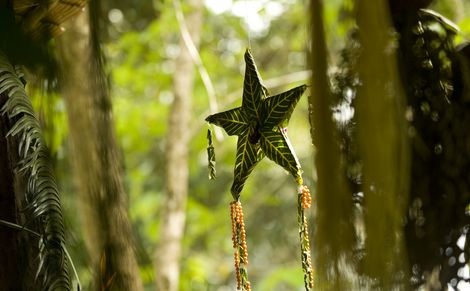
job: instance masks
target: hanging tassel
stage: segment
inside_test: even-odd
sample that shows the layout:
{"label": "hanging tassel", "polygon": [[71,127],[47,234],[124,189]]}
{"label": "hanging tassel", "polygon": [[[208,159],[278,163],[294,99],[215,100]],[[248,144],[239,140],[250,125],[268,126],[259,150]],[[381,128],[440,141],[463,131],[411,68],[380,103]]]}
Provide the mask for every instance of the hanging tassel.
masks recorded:
{"label": "hanging tassel", "polygon": [[308,236],[308,228],[307,219],[305,215],[305,210],[311,206],[311,197],[310,192],[307,186],[301,185],[298,192],[298,219],[299,231],[301,250],[301,255],[302,267],[304,275],[304,282],[305,290],[309,291],[313,289],[313,270],[311,258],[309,237]]}
{"label": "hanging tassel", "polygon": [[230,203],[231,213],[232,235],[232,239],[234,251],[235,270],[237,285],[237,290],[247,291],[251,291],[251,284],[248,279],[247,267],[248,263],[248,250],[246,242],[246,233],[244,221],[243,216],[243,212],[242,207],[240,201],[237,200]]}
{"label": "hanging tassel", "polygon": [[216,166],[215,152],[213,144],[212,135],[210,128],[209,128],[207,133],[208,145],[207,149],[208,157],[208,161],[209,179],[211,180],[216,178],[216,170],[215,166]]}

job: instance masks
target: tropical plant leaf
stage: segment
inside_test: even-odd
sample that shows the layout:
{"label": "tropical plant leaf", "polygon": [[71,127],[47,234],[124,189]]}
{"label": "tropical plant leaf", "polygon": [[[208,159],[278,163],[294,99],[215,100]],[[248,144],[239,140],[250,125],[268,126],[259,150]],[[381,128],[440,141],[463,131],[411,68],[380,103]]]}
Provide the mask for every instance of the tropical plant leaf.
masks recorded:
{"label": "tropical plant leaf", "polygon": [[13,124],[7,136],[16,136],[19,140],[19,154],[22,159],[19,164],[21,173],[28,179],[26,190],[26,203],[24,207],[28,221],[38,221],[39,229],[35,230],[41,236],[39,248],[39,263],[36,276],[41,279],[42,285],[37,289],[46,290],[70,290],[70,283],[67,264],[64,251],[65,241],[63,218],[57,186],[53,173],[47,148],[44,142],[38,120],[36,118],[33,108],[24,88],[24,84],[20,78],[22,74],[12,66],[6,56],[0,52],[0,93],[7,93],[9,98],[1,110],[1,114],[6,114]]}
{"label": "tropical plant leaf", "polygon": [[264,121],[263,126],[270,130],[276,126],[281,126],[282,123],[289,120],[296,105],[302,95],[308,86],[302,85],[287,91],[279,94],[268,98],[263,102],[263,113]]}
{"label": "tropical plant leaf", "polygon": [[226,131],[228,135],[240,135],[245,130],[248,125],[248,121],[246,115],[243,111],[241,107],[239,107],[234,109],[218,113],[210,116],[206,118],[206,121],[221,127]]}
{"label": "tropical plant leaf", "polygon": [[248,133],[239,136],[237,145],[237,149],[236,162],[234,170],[234,179],[231,190],[232,195],[235,200],[238,200],[241,191],[244,185],[246,180],[256,165],[264,156],[261,150],[259,143],[253,144],[249,142]]}
{"label": "tropical plant leaf", "polygon": [[297,158],[294,152],[286,135],[282,132],[282,128],[277,131],[262,131],[261,134],[260,142],[262,150],[266,155],[270,159],[276,163],[280,165],[293,176],[297,181],[301,175],[301,168]]}
{"label": "tropical plant leaf", "polygon": [[207,133],[208,145],[207,149],[208,157],[208,165],[209,175],[209,179],[215,179],[216,177],[216,167],[215,169],[216,164],[215,153],[212,138],[212,133],[210,129],[209,128]]}
{"label": "tropical plant leaf", "polygon": [[457,35],[460,31],[459,27],[453,22],[449,19],[435,11],[428,9],[420,9],[418,13],[420,20],[428,21],[432,23],[439,22],[446,31],[452,35]]}
{"label": "tropical plant leaf", "polygon": [[261,120],[261,111],[262,101],[266,98],[267,94],[267,90],[262,84],[262,80],[259,74],[252,55],[249,49],[247,49],[244,56],[246,64],[245,73],[244,83],[243,88],[242,107],[246,110],[247,114],[250,119],[254,119]]}

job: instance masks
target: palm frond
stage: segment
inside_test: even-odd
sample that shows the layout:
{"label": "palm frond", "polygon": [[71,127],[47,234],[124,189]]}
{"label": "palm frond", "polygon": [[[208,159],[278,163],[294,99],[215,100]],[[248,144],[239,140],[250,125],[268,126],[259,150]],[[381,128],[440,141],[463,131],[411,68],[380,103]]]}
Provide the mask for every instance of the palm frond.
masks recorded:
{"label": "palm frond", "polygon": [[24,88],[21,78],[22,74],[13,67],[5,55],[0,52],[0,93],[8,94],[8,99],[1,110],[1,114],[6,114],[11,121],[13,125],[7,135],[17,137],[19,141],[18,152],[21,160],[18,166],[20,171],[27,179],[25,208],[29,211],[26,212],[30,221],[37,221],[39,229],[35,230],[40,234],[39,249],[39,264],[36,275],[43,290],[70,290],[70,284],[66,256],[64,249],[64,227],[58,189],[50,162],[48,150],[43,139],[39,123],[35,116],[33,108]]}

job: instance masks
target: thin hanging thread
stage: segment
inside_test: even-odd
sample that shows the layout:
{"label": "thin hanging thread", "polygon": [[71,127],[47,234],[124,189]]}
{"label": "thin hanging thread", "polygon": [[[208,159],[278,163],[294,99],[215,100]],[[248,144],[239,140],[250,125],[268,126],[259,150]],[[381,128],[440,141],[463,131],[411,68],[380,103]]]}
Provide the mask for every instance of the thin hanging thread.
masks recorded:
{"label": "thin hanging thread", "polygon": [[[209,107],[211,114],[215,114],[218,110],[217,99],[214,86],[207,70],[203,63],[198,49],[195,45],[188,28],[186,22],[182,9],[181,5],[180,0],[173,0],[173,4],[181,36],[193,62],[197,69],[207,93],[209,103]],[[222,131],[218,128],[214,129],[215,136],[219,141],[223,140],[223,136]]]}
{"label": "thin hanging thread", "polygon": [[248,48],[251,49],[251,34],[248,19],[249,21],[249,9],[248,0],[246,0],[244,1],[245,7],[245,15],[244,20],[245,24],[245,28],[247,32],[248,44]]}

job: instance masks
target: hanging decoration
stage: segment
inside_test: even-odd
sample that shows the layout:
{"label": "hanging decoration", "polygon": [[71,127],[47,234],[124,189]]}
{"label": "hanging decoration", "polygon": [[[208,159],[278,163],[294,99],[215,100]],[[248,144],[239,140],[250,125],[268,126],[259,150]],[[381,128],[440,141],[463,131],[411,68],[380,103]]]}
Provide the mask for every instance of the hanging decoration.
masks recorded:
{"label": "hanging decoration", "polygon": [[207,151],[208,157],[208,161],[209,179],[211,180],[216,178],[216,163],[215,154],[212,137],[212,133],[210,129],[209,128],[207,134],[208,144]]}
{"label": "hanging decoration", "polygon": [[[252,55],[248,48],[244,55],[246,66],[243,88],[242,105],[233,109],[208,116],[205,121],[221,127],[231,136],[236,135],[238,138],[234,178],[231,191],[234,200],[231,204],[232,235],[237,283],[237,289],[251,290],[247,272],[248,256],[246,241],[246,235],[240,196],[246,180],[258,162],[266,156],[282,167],[294,177],[298,185],[298,217],[302,265],[306,290],[311,290],[313,286],[313,273],[308,235],[307,219],[303,211],[311,206],[311,197],[308,189],[303,183],[300,165],[287,135],[287,124],[297,103],[308,86],[302,85],[274,96],[270,96],[268,90],[263,85]],[[210,178],[215,171],[215,155],[213,150],[211,133],[208,131],[209,148],[208,146]]]}

